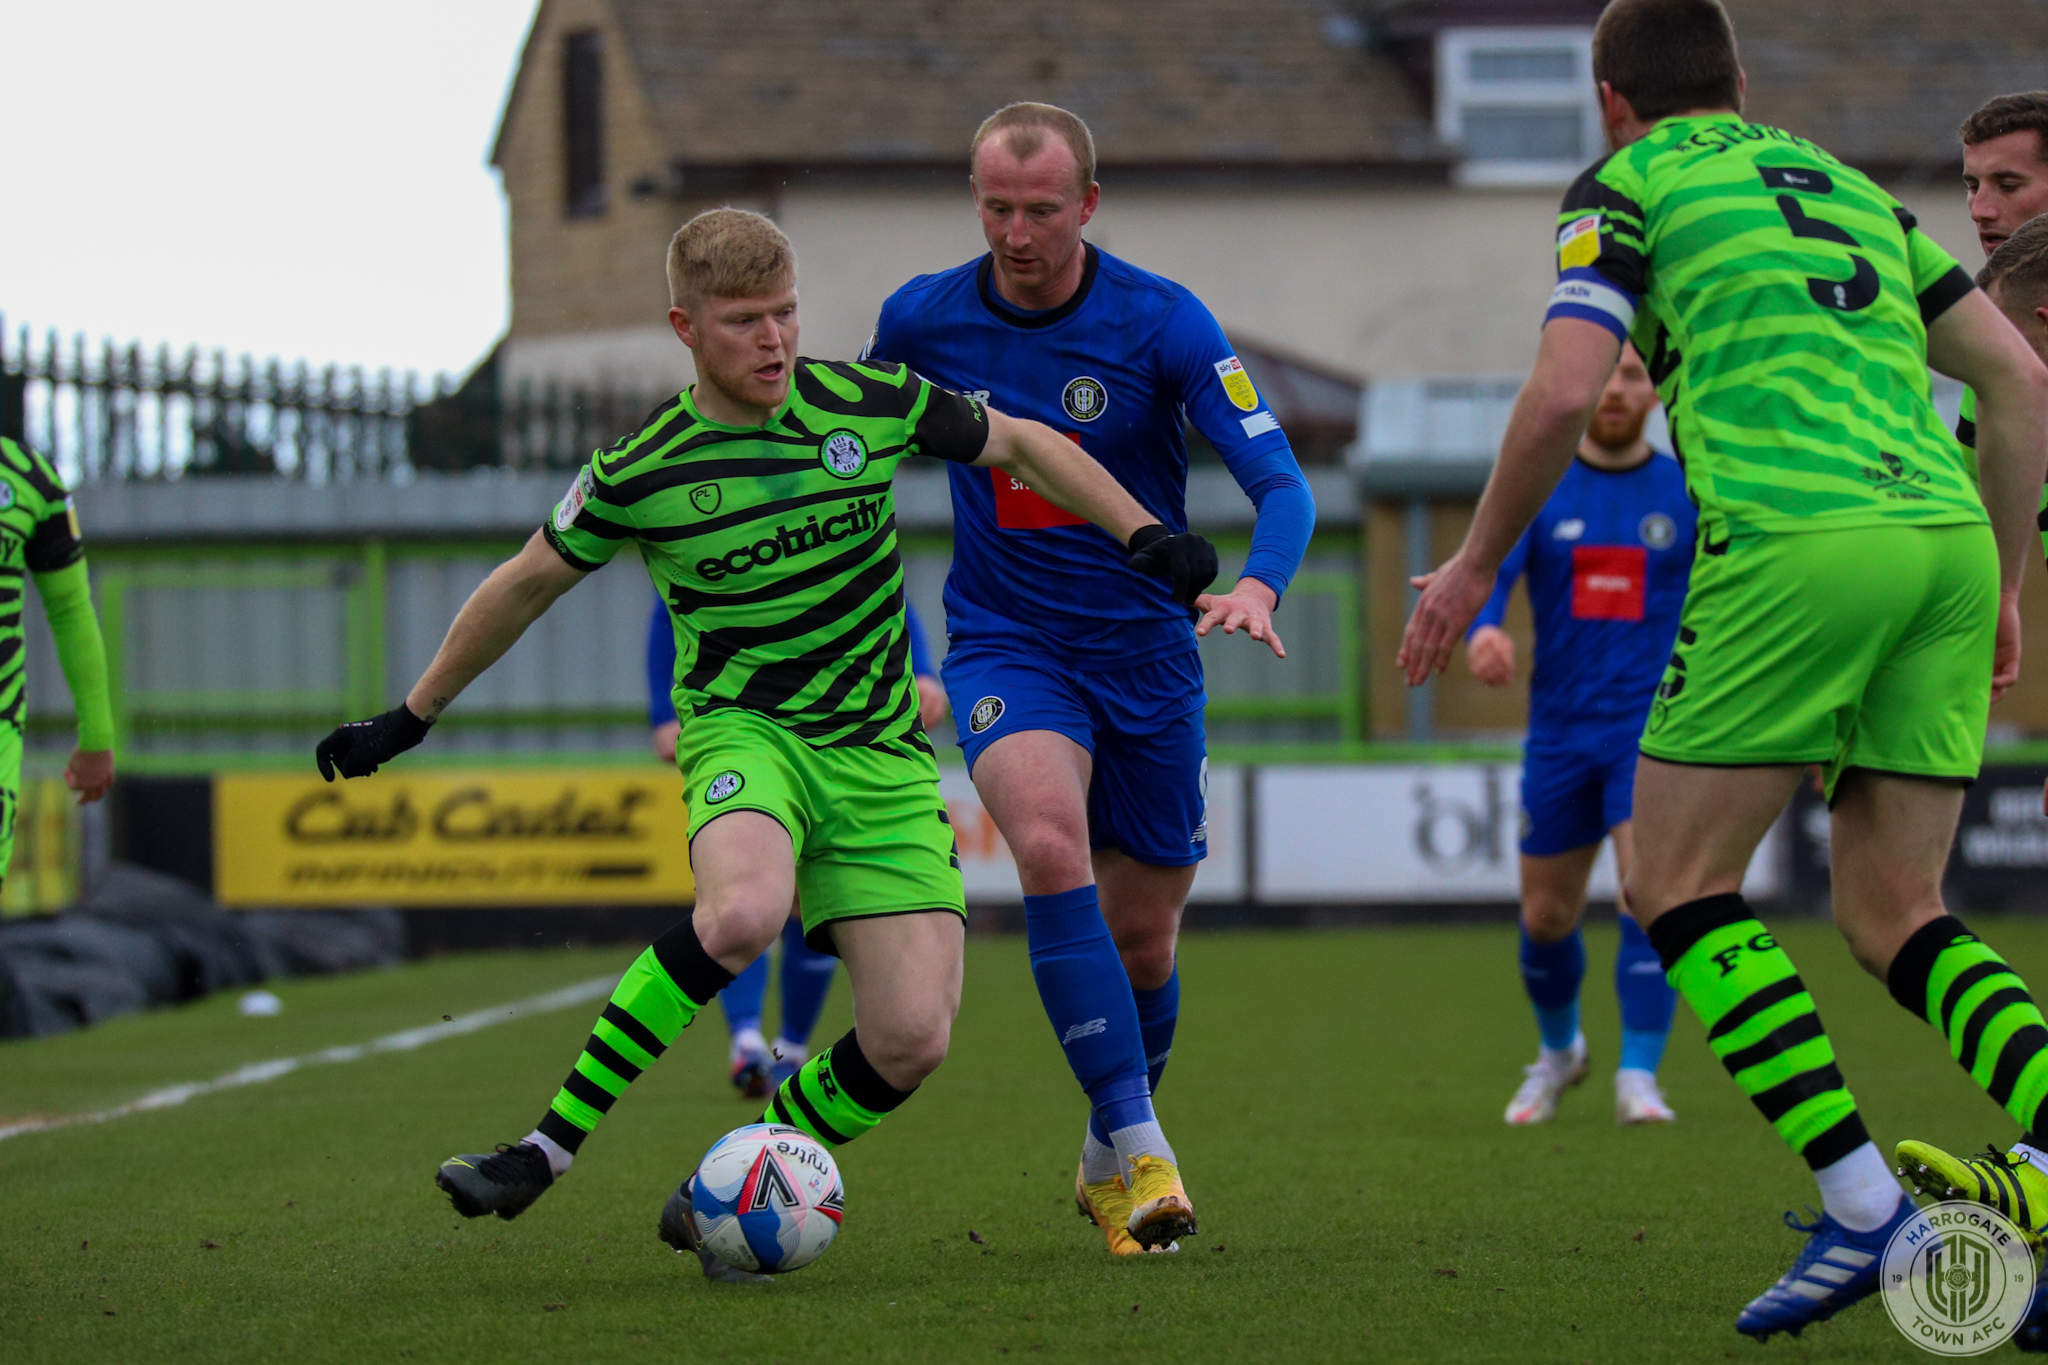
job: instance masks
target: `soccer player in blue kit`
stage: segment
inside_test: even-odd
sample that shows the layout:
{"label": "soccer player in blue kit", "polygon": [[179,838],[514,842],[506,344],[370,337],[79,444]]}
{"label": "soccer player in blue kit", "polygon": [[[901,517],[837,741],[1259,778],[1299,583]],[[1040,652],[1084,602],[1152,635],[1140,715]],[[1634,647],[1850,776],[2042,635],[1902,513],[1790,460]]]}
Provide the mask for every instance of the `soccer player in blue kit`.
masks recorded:
{"label": "soccer player in blue kit", "polygon": [[[743,1099],[760,1099],[776,1089],[808,1060],[808,1042],[837,969],[837,957],[808,947],[799,915],[793,913],[782,936],[781,1013],[778,1036],[771,1045],[760,1031],[769,970],[766,953],[740,972],[718,995],[730,1039],[729,1078]],[[645,650],[651,743],[657,759],[674,765],[681,728],[672,698],[677,653],[673,620],[667,603],[657,594],[649,617]],[[905,600],[906,631],[921,723],[929,732],[944,718],[948,707],[918,612]]]}
{"label": "soccer player in blue kit", "polygon": [[[1642,430],[1658,398],[1642,358],[1626,344],[1568,472],[1506,559],[1466,641],[1471,671],[1489,686],[1506,685],[1514,675],[1514,642],[1500,626],[1514,582],[1527,573],[1537,643],[1522,778],[1520,967],[1541,1035],[1539,1053],[1505,1111],[1505,1122],[1518,1126],[1551,1120],[1562,1092],[1588,1074],[1587,1044],[1579,1023],[1579,991],[1587,961],[1579,926],[1589,878],[1603,839],[1612,837],[1623,882],[1632,863],[1631,812],[1638,738],[1675,640],[1691,567],[1697,519],[1678,461],[1651,448]],[[1656,1077],[1676,1004],[1656,952],[1624,907],[1614,981],[1622,1017],[1622,1040],[1615,1080],[1615,1116],[1622,1124],[1672,1121]]]}
{"label": "soccer player in blue kit", "polygon": [[1170,1051],[1179,1002],[1175,939],[1196,866],[1206,852],[1204,694],[1196,636],[1243,632],[1285,658],[1271,615],[1304,553],[1314,522],[1313,500],[1280,427],[1208,310],[1187,289],[1099,250],[1080,236],[1099,203],[1092,138],[1080,118],[1050,105],[1023,103],[997,110],[974,134],[970,183],[989,254],[905,284],[884,302],[869,354],[1069,433],[1169,529],[1185,525],[1186,421],[1207,437],[1258,511],[1250,553],[1234,588],[1197,599],[1198,620],[1131,566],[1142,560],[1006,475],[951,475],[956,554],[945,592],[950,651],[941,669],[972,780],[1019,864],[1032,971],[1048,1018],[1092,1107],[1076,1178],[1076,1202],[1119,1255],[1167,1248],[1196,1230],[1195,1214],[1151,1102]]}

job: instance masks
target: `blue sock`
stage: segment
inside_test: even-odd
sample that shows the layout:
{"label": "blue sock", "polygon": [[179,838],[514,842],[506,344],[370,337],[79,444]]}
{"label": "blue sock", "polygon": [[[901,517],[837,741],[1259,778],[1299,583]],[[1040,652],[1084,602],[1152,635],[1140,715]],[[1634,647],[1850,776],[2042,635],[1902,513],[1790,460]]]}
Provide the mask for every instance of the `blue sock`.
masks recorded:
{"label": "blue sock", "polygon": [[1024,896],[1030,965],[1041,1001],[1072,1070],[1109,1132],[1154,1121],[1138,1013],[1121,960],[1101,913],[1093,884],[1062,893]]}
{"label": "blue sock", "polygon": [[801,922],[794,917],[788,921],[783,934],[783,952],[781,968],[781,1018],[778,1037],[805,1048],[818,1020],[838,966],[835,956],[813,950],[806,946]]}
{"label": "blue sock", "polygon": [[768,956],[764,953],[739,973],[719,994],[720,1005],[725,1016],[729,1033],[736,1033],[745,1028],[759,1029],[768,977]]}
{"label": "blue sock", "polygon": [[1586,961],[1582,935],[1577,929],[1556,943],[1542,944],[1532,941],[1525,930],[1521,933],[1520,964],[1524,985],[1535,1012],[1543,1047],[1553,1050],[1569,1049],[1579,1031],[1579,992]]}
{"label": "blue sock", "polygon": [[1657,954],[1646,934],[1629,916],[1620,916],[1621,941],[1614,968],[1614,982],[1622,1023],[1622,1040],[1618,1068],[1655,1072],[1660,1064],[1674,1016],[1676,993],[1667,981]]}
{"label": "blue sock", "polygon": [[[1138,1014],[1141,1038],[1147,1061],[1149,1089],[1156,1096],[1171,1050],[1178,1014],[1180,983],[1176,964],[1173,972],[1161,987],[1150,990],[1132,988]],[[1108,1146],[1110,1139],[1099,1113],[1091,1115],[1090,1128],[1097,1140]]]}
{"label": "blue sock", "polygon": [[1156,1095],[1171,1052],[1177,1022],[1180,996],[1180,981],[1176,962],[1173,972],[1161,987],[1150,990],[1132,988],[1138,1014],[1142,1043],[1146,1058],[1150,1092]]}

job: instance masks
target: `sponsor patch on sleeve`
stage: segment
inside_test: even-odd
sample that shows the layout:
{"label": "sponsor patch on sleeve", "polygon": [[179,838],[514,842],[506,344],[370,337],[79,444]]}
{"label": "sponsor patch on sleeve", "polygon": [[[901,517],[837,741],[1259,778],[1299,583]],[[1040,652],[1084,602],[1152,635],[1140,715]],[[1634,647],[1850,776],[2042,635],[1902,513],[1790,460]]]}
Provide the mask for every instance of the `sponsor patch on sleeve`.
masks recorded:
{"label": "sponsor patch on sleeve", "polygon": [[1214,369],[1227,395],[1240,410],[1251,412],[1259,407],[1259,397],[1242,363],[1237,356],[1233,355],[1214,363]]}
{"label": "sponsor patch on sleeve", "polygon": [[1562,270],[1590,266],[1599,258],[1601,217],[1597,212],[1581,216],[1560,228],[1558,236],[1558,268]]}
{"label": "sponsor patch on sleeve", "polygon": [[1239,420],[1246,437],[1253,437],[1269,432],[1279,430],[1280,426],[1276,416],[1271,411],[1261,411]]}
{"label": "sponsor patch on sleeve", "polygon": [[594,478],[590,469],[588,465],[581,470],[569,489],[556,507],[553,520],[557,531],[564,532],[569,530],[594,490]]}
{"label": "sponsor patch on sleeve", "polygon": [[73,540],[82,539],[80,524],[73,497],[67,496],[63,503],[69,534]]}

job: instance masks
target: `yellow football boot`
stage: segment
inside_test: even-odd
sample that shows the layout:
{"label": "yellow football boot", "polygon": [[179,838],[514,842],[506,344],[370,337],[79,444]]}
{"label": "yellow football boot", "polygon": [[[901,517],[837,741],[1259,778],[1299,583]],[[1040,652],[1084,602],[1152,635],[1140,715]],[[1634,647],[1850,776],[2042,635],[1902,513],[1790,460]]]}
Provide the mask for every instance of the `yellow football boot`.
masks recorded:
{"label": "yellow football boot", "polygon": [[1163,1248],[1184,1237],[1192,1237],[1198,1230],[1196,1218],[1175,1164],[1159,1156],[1141,1155],[1131,1160],[1130,1200],[1132,1208],[1126,1226],[1132,1238],[1146,1249]]}
{"label": "yellow football boot", "polygon": [[1958,1156],[1925,1142],[1901,1141],[1895,1149],[1896,1171],[1923,1195],[1938,1200],[1958,1199],[1985,1204],[2014,1221],[2038,1249],[2048,1231],[2048,1173],[2036,1168],[2024,1154],[1987,1147],[1986,1155]]}
{"label": "yellow football boot", "polygon": [[1121,1176],[1112,1176],[1108,1181],[1092,1184],[1086,1183],[1077,1164],[1075,1191],[1075,1201],[1078,1212],[1091,1221],[1104,1233],[1110,1253],[1116,1256],[1140,1255],[1146,1250],[1130,1233],[1126,1226],[1133,1207],[1131,1198]]}

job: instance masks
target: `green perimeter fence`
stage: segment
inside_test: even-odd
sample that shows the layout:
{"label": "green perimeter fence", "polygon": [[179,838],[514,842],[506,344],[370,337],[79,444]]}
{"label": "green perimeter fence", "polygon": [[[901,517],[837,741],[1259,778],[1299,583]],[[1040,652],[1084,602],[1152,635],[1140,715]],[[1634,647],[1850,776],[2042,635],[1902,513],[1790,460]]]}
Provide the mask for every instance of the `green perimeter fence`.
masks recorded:
{"label": "green perimeter fence", "polygon": [[[410,567],[472,563],[478,572],[519,548],[514,540],[361,538],[308,543],[95,543],[91,560],[106,644],[123,772],[169,774],[288,769],[305,764],[312,741],[338,721],[382,711],[428,658],[394,648],[394,623],[410,612],[409,640],[437,639],[453,607],[406,602],[396,582]],[[1282,627],[1289,638],[1290,660],[1270,660],[1263,646],[1215,633],[1204,647],[1209,673],[1211,753],[1220,764],[1499,756],[1500,746],[1369,745],[1362,596],[1355,571],[1326,567],[1304,569],[1292,583]],[[166,595],[188,595],[189,608],[240,612],[234,604],[267,594],[340,605],[330,684],[287,686],[265,678],[279,672],[276,643],[247,637],[236,683],[190,686],[149,680],[163,668],[145,666],[145,626],[164,647]],[[444,745],[436,763],[499,766],[526,761],[643,764],[646,721],[638,659],[625,660],[633,685],[605,702],[492,702],[467,695],[442,723],[457,733],[561,731],[612,736],[588,749],[551,747],[543,756],[497,746],[486,752]],[[44,686],[31,704],[28,726],[43,767],[66,746],[72,723],[60,688]],[[951,544],[942,536],[912,533],[903,536],[904,559],[932,584]],[[1324,564],[1357,562],[1356,535],[1319,547]],[[1248,537],[1218,536],[1226,558],[1244,553]],[[605,577],[637,578],[635,567],[621,565]],[[555,613],[576,610],[574,596],[557,605]],[[941,758],[957,761],[957,750],[946,744]],[[198,647],[173,639],[171,651]],[[1245,738],[1278,730],[1284,738]],[[928,630],[943,618],[929,612]]]}

